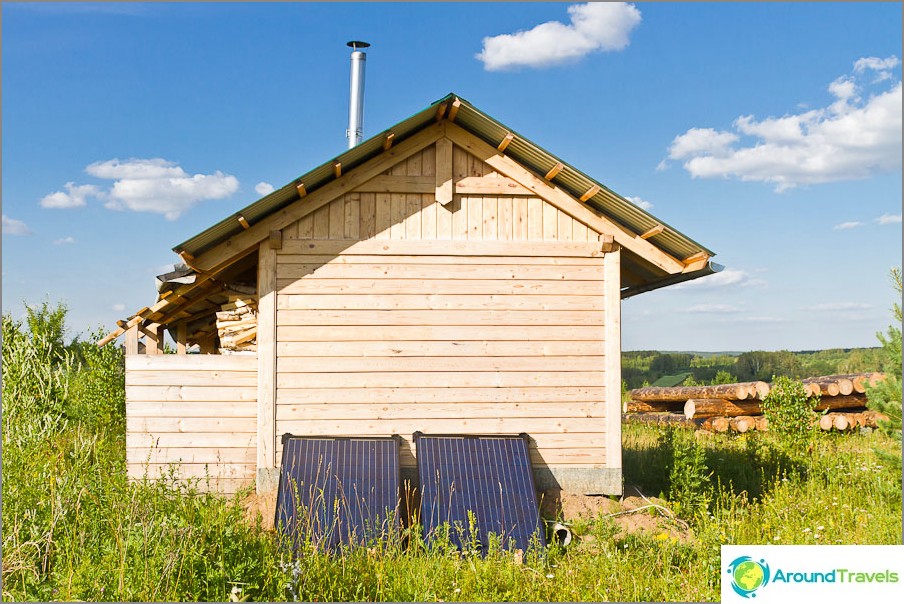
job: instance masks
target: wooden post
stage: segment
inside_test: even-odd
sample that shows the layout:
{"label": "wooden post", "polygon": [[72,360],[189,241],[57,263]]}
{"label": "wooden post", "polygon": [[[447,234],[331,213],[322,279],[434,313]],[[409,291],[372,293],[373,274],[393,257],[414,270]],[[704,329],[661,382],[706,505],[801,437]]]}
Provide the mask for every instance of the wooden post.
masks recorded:
{"label": "wooden post", "polygon": [[175,334],[175,339],[177,346],[177,354],[183,355],[187,353],[187,324],[184,321],[177,326]]}
{"label": "wooden post", "polygon": [[604,313],[604,350],[606,413],[606,466],[613,469],[622,467],[621,444],[621,337],[620,250],[618,245],[614,245],[614,249],[604,254],[603,263]]}
{"label": "wooden post", "polygon": [[137,355],[139,350],[138,345],[138,327],[137,324],[128,328],[125,333],[125,355]]}
{"label": "wooden post", "polygon": [[163,354],[164,350],[164,331],[161,329],[159,324],[153,323],[144,328],[146,349],[146,354],[153,355]]}
{"label": "wooden post", "polygon": [[259,246],[258,285],[258,314],[257,337],[258,372],[257,429],[257,475],[256,486],[258,494],[276,490],[278,476],[275,456],[276,434],[275,415],[276,389],[276,286],[277,252],[266,243]]}

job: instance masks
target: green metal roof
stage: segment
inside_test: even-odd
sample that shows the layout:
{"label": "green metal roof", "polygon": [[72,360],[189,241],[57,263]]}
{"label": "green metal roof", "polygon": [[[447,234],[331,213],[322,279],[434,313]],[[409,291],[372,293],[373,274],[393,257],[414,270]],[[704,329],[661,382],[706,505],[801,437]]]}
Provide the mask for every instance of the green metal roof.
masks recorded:
{"label": "green metal roof", "polygon": [[[450,93],[414,115],[368,139],[357,146],[324,163],[173,248],[175,252],[186,252],[196,257],[223,241],[244,230],[237,218],[241,216],[251,225],[299,199],[297,185],[303,183],[308,194],[335,178],[333,166],[338,160],[344,174],[382,153],[385,136],[392,132],[394,145],[435,122],[439,105],[458,99],[460,103],[454,122],[496,148],[509,133],[515,137],[504,151],[506,155],[542,176],[559,162],[565,167],[551,180],[556,185],[578,199],[596,184],[600,190],[584,203],[632,233],[638,236],[660,225],[664,228],[661,233],[649,237],[647,241],[679,261],[702,252],[714,257],[713,252],[653,216],[599,182],[548,152],[525,137],[484,113],[456,94]],[[721,270],[719,266],[709,262],[705,268],[695,272],[669,276],[651,275],[648,283],[631,288],[622,294],[631,295],[680,281],[691,279]]]}

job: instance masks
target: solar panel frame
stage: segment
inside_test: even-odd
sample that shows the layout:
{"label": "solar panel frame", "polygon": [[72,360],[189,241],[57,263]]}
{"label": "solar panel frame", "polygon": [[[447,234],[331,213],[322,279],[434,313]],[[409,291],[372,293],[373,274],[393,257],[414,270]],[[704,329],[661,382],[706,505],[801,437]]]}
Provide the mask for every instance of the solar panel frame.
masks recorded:
{"label": "solar panel frame", "polygon": [[[500,537],[502,548],[527,551],[535,537],[541,548],[546,546],[544,526],[540,517],[536,486],[529,454],[529,436],[523,433],[518,435],[426,434],[417,431],[414,435],[421,499],[421,521],[428,546],[435,544],[448,525],[449,541],[459,549],[466,550],[475,546],[484,555],[487,551],[491,531]],[[454,447],[440,447],[441,442],[460,445],[458,459]],[[472,533],[468,510],[474,515],[476,534]],[[494,493],[498,490],[498,502]]]}
{"label": "solar panel frame", "polygon": [[280,469],[274,525],[288,537],[294,551],[309,538],[316,547],[331,551],[344,546],[366,545],[399,530],[400,475],[399,452],[400,437],[298,436],[284,433],[282,463]]}

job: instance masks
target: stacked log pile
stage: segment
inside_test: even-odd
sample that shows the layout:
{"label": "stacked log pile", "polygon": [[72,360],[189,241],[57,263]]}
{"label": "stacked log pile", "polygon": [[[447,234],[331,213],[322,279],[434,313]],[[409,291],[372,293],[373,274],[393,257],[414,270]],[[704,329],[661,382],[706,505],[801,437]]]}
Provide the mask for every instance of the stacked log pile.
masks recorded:
{"label": "stacked log pile", "polygon": [[230,295],[228,303],[221,306],[221,310],[216,313],[216,325],[220,343],[220,353],[245,352],[256,352],[257,314],[257,298],[249,296]]}
{"label": "stacked log pile", "polygon": [[[629,422],[678,424],[718,432],[732,431],[741,433],[753,430],[768,430],[768,423],[762,412],[762,400],[769,393],[770,385],[762,381],[709,386],[647,387],[629,391],[631,399],[627,404],[624,419]],[[815,377],[801,380],[808,397],[819,397],[813,420],[823,430],[849,431],[862,427],[876,427],[879,419],[888,419],[881,414],[867,410],[866,387],[875,385],[886,377],[880,373],[862,373]]]}

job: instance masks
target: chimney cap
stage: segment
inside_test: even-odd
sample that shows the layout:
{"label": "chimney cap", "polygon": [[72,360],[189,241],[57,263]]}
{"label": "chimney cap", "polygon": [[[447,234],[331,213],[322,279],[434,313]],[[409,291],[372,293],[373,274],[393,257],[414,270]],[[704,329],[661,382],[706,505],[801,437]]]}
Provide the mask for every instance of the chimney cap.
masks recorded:
{"label": "chimney cap", "polygon": [[349,41],[346,45],[355,50],[359,48],[366,48],[370,46],[370,44],[366,42],[362,41]]}

